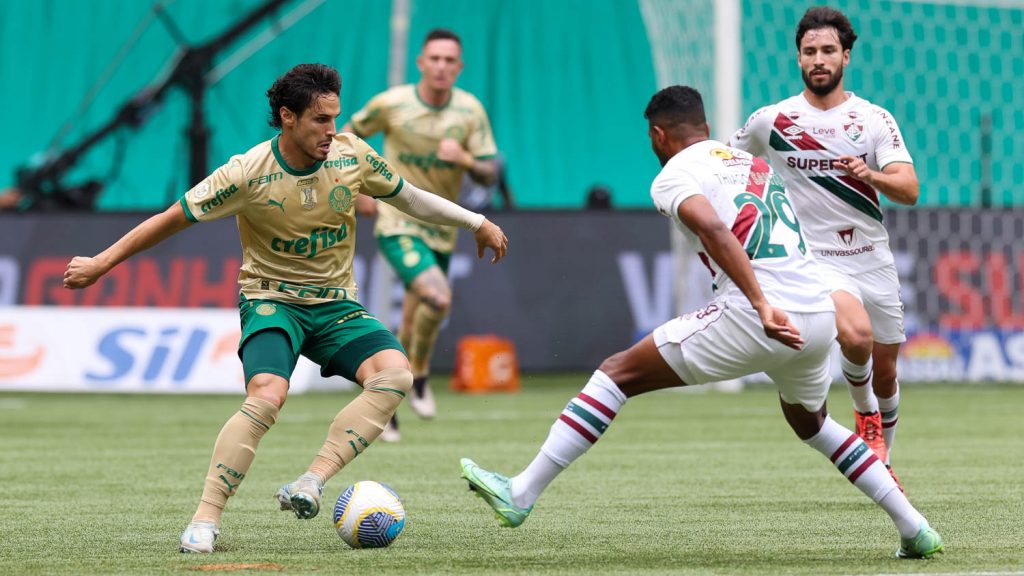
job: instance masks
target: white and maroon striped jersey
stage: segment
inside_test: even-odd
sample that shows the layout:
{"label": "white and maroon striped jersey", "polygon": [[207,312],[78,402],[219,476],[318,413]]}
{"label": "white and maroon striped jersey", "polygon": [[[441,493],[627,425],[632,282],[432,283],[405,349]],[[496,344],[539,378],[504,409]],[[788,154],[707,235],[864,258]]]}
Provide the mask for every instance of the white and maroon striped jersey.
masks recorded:
{"label": "white and maroon striped jersey", "polygon": [[[658,210],[670,218],[689,240],[692,246],[703,248],[699,238],[679,219],[678,208],[686,199],[698,194],[706,197],[724,224],[730,228],[747,253],[762,291],[773,306],[796,312],[817,312],[834,310],[829,289],[821,282],[817,264],[807,251],[797,217],[789,203],[785,186],[765,160],[713,140],[708,140],[689,146],[670,159],[652,184],[651,195]],[[750,307],[749,301],[702,248],[697,254],[711,272],[714,294],[742,307]]]}
{"label": "white and maroon striped jersey", "polygon": [[802,226],[808,246],[817,257],[828,258],[850,272],[870,271],[893,263],[888,234],[884,226],[878,191],[866,183],[845,174],[834,166],[840,156],[860,156],[871,170],[880,170],[892,162],[913,163],[897,124],[888,111],[848,92],[848,100],[826,112],[810,105],[802,93],[754,112],[743,127],[730,139],[730,145],[766,158],[783,177]]}

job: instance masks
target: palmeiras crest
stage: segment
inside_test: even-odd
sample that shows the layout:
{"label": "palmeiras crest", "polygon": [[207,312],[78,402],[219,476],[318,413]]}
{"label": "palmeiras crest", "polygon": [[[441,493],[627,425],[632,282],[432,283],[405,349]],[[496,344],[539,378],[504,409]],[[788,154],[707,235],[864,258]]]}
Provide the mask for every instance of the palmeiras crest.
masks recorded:
{"label": "palmeiras crest", "polygon": [[329,201],[331,208],[338,212],[346,212],[352,204],[352,194],[349,188],[342,185],[338,185],[331,190],[329,197]]}

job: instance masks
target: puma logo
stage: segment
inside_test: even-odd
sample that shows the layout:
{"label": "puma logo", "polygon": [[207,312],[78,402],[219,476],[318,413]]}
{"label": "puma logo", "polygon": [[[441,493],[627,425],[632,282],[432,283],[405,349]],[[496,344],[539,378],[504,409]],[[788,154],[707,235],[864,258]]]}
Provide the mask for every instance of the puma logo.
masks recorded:
{"label": "puma logo", "polygon": [[272,199],[268,199],[268,205],[275,206],[279,207],[283,213],[285,211],[284,208],[283,203],[288,199],[286,198],[285,198],[281,200],[283,201],[278,202]]}
{"label": "puma logo", "polygon": [[229,494],[233,494],[239,485],[240,481],[232,485],[223,474],[218,477],[226,484],[228,488]]}

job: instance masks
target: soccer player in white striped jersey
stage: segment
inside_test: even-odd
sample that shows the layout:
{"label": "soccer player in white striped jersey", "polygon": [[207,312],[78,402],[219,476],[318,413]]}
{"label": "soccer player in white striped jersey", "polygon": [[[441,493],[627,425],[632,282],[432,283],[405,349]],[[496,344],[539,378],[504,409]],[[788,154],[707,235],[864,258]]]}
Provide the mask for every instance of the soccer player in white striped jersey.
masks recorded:
{"label": "soccer player in white striped jersey", "polygon": [[463,478],[493,509],[503,526],[520,526],[547,485],[600,438],[630,397],[653,390],[719,381],[763,371],[777,384],[784,416],[799,438],[831,460],[844,476],[890,515],[902,540],[896,555],[902,558],[927,558],[943,549],[942,539],[907,499],[881,461],[861,438],[829,417],[825,403],[830,384],[829,351],[836,334],[834,306],[815,259],[808,253],[797,218],[788,201],[785,185],[764,160],[710,139],[700,94],[692,88],[675,86],[656,92],[645,110],[652,147],[664,167],[650,190],[657,208],[686,234],[711,273],[715,298],[704,308],[663,324],[629,349],[606,358],[583,389],[559,415],[535,459],[512,479],[484,469],[469,459],[461,460]]}
{"label": "soccer player in white striped jersey", "polygon": [[784,178],[810,249],[821,263],[835,303],[842,368],[855,408],[856,431],[888,466],[898,418],[899,390],[896,371],[900,344],[905,341],[900,286],[879,203],[880,194],[899,204],[915,205],[919,192],[917,175],[897,124],[888,111],[844,90],[843,73],[857,37],[846,15],[829,7],[813,7],[806,12],[797,28],[798,61],[805,86],[803,93],[756,111],[730,141],[730,145],[767,158]]}

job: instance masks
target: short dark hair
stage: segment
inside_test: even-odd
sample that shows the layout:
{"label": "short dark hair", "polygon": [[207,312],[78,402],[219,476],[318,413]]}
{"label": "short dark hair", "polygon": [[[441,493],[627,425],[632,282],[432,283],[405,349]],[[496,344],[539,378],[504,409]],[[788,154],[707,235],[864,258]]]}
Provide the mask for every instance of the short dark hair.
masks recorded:
{"label": "short dark hair", "polygon": [[425,38],[423,45],[424,46],[430,42],[436,40],[452,40],[458,44],[461,49],[462,45],[461,40],[458,35],[450,30],[441,28],[437,28],[430,31]]}
{"label": "short dark hair", "polygon": [[686,86],[675,85],[660,90],[652,96],[644,112],[644,117],[652,124],[665,127],[669,127],[684,123],[692,125],[702,125],[706,123],[705,112],[701,95],[696,89]]}
{"label": "short dark hair", "polygon": [[851,50],[858,36],[854,31],[851,22],[842,12],[826,6],[816,6],[808,9],[799,22],[796,33],[796,47],[799,52],[802,39],[808,31],[825,28],[834,28],[837,32],[843,50]]}
{"label": "short dark hair", "polygon": [[269,100],[270,108],[270,116],[268,122],[271,126],[278,129],[282,127],[280,112],[282,106],[286,107],[299,116],[322,94],[332,93],[340,97],[341,79],[337,70],[330,66],[322,64],[298,64],[277,79],[266,94]]}

